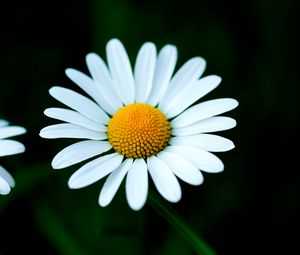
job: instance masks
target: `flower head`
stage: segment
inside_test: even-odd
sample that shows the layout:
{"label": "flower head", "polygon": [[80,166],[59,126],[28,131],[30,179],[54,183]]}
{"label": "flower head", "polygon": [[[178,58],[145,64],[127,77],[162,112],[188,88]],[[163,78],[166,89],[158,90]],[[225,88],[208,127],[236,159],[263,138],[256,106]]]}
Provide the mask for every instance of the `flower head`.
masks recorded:
{"label": "flower head", "polygon": [[[4,120],[0,120],[0,157],[10,155],[16,154],[24,152],[25,148],[24,145],[19,142],[12,140],[6,138],[9,138],[18,135],[24,134],[26,131],[23,127],[15,126],[8,126],[8,122]],[[9,193],[11,189],[11,188],[15,186],[15,183],[13,178],[1,165],[0,168],[0,193],[1,195],[5,195]]]}
{"label": "flower head", "polygon": [[104,207],[111,202],[125,176],[126,176],[126,196],[130,207],[135,210],[142,208],[147,199],[148,189],[148,172],[151,177],[159,193],[169,202],[178,202],[181,197],[181,190],[178,179],[193,185],[200,185],[203,181],[202,171],[214,173],[223,171],[223,162],[210,152],[226,151],[235,147],[229,139],[208,133],[234,128],[236,120],[228,117],[215,116],[234,109],[238,104],[236,100],[227,98],[212,100],[195,104],[198,100],[217,87],[221,81],[220,76],[212,75],[201,78],[206,66],[205,60],[199,57],[191,58],[173,75],[177,59],[177,51],[174,45],[165,45],[157,55],[154,43],[145,43],[139,51],[133,71],[124,47],[119,40],[113,39],[108,42],[106,50],[108,66],[96,53],[87,54],[86,61],[92,78],[74,69],[66,69],[66,75],[82,89],[90,98],[68,89],[60,87],[52,87],[49,92],[57,100],[72,109],[56,108],[49,108],[44,111],[46,116],[66,122],[46,127],[41,130],[40,135],[45,138],[78,138],[83,140],[66,147],[55,156],[52,162],[53,169],[61,169],[96,156],[98,157],[85,164],[71,176],[68,183],[69,187],[75,189],[85,187],[108,175],[99,197],[99,204]]}

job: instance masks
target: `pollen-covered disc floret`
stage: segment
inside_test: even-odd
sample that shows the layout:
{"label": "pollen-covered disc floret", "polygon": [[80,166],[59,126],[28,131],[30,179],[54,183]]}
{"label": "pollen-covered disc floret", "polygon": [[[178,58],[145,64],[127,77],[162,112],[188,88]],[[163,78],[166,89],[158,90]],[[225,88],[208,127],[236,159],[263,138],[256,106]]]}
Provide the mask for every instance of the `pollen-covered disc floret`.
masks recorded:
{"label": "pollen-covered disc floret", "polygon": [[150,105],[139,103],[134,103],[121,108],[111,119],[108,125],[108,139],[115,151],[119,152],[128,158],[145,158],[154,155],[165,148],[170,137],[170,126],[168,121],[160,110]]}

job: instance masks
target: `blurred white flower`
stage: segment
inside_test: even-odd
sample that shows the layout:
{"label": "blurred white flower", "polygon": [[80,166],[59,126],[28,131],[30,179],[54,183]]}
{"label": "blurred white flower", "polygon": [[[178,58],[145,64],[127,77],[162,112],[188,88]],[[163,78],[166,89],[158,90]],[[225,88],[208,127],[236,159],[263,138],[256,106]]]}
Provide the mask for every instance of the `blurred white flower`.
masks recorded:
{"label": "blurred white flower", "polygon": [[[0,120],[0,157],[5,156],[21,153],[25,151],[25,149],[24,145],[19,142],[12,140],[6,138],[8,138],[19,135],[23,134],[27,131],[22,127],[16,126],[8,126],[9,124],[8,122],[4,120]],[[0,168],[0,193],[1,195],[5,195],[9,193],[11,189],[11,188],[15,186],[15,183],[13,178],[1,165]]]}
{"label": "blurred white flower", "polygon": [[63,87],[52,87],[49,92],[51,96],[72,109],[49,108],[44,111],[47,116],[67,123],[53,125],[43,128],[39,135],[44,138],[78,138],[83,140],[67,147],[58,153],[52,161],[53,168],[61,169],[96,156],[97,158],[85,164],[71,176],[68,183],[69,187],[75,189],[85,187],[108,175],[99,197],[99,204],[104,207],[110,203],[126,174],[126,196],[130,207],[135,210],[142,208],[146,201],[148,192],[148,173],[149,173],[159,193],[169,202],[178,202],[181,197],[181,190],[178,178],[192,185],[200,185],[203,181],[202,171],[212,173],[222,172],[224,167],[222,161],[211,152],[227,151],[234,148],[233,142],[225,138],[207,133],[233,128],[237,124],[234,119],[217,115],[234,109],[239,104],[235,99],[225,98],[206,101],[194,105],[198,100],[217,87],[222,80],[219,76],[211,75],[200,78],[205,69],[206,63],[202,57],[191,58],[173,75],[177,59],[177,48],[172,45],[165,45],[157,55],[155,44],[146,42],[138,53],[133,72],[124,46],[119,40],[113,39],[108,42],[106,50],[108,66],[96,53],[87,54],[86,61],[92,78],[74,69],[66,69],[66,75],[82,89],[90,98]]}

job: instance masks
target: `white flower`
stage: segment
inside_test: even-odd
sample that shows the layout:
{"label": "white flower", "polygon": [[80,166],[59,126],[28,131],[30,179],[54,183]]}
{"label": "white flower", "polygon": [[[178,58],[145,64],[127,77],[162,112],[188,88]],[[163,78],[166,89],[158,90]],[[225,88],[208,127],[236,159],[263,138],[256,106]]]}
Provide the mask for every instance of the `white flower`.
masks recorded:
{"label": "white flower", "polygon": [[63,87],[52,87],[49,92],[51,96],[72,109],[49,108],[44,111],[47,116],[67,123],[48,126],[41,130],[40,136],[44,138],[78,138],[83,140],[67,147],[58,153],[51,162],[54,169],[64,168],[95,156],[99,157],[84,165],[71,176],[68,183],[69,187],[75,189],[85,187],[108,175],[99,197],[99,204],[104,207],[111,202],[126,174],[126,196],[130,207],[135,210],[142,208],[146,201],[148,190],[148,173],[149,173],[159,193],[169,202],[178,202],[181,197],[181,189],[177,178],[192,185],[200,185],[203,181],[202,171],[212,173],[222,172],[224,167],[222,161],[210,152],[226,151],[234,148],[233,142],[225,138],[207,133],[233,128],[236,124],[234,118],[215,116],[234,109],[239,104],[236,100],[227,98],[212,100],[193,105],[197,101],[218,86],[221,81],[220,76],[212,75],[200,78],[205,69],[206,63],[204,59],[197,57],[190,59],[173,75],[177,59],[177,51],[174,45],[165,45],[157,55],[155,44],[147,42],[143,45],[138,53],[133,72],[124,46],[119,40],[113,39],[108,42],[106,49],[108,66],[96,53],[87,54],[86,61],[92,78],[74,69],[66,69],[66,75],[91,97],[91,99]]}
{"label": "white flower", "polygon": [[[7,139],[6,138],[12,137],[18,135],[24,134],[26,131],[23,127],[15,126],[8,126],[8,122],[0,119],[0,157],[10,155],[16,154],[24,152],[25,148],[24,145],[19,142],[13,140]],[[11,189],[11,188],[15,186],[15,183],[13,178],[1,165],[0,168],[0,193],[1,195],[5,195],[9,193]]]}

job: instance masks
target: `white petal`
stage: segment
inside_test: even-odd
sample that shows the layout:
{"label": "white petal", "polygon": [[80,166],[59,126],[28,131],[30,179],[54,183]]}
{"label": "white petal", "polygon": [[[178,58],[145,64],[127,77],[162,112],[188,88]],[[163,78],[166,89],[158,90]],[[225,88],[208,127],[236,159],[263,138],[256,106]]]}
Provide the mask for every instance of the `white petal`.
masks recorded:
{"label": "white petal", "polygon": [[0,127],[3,127],[9,125],[9,122],[5,120],[1,119],[0,120]]}
{"label": "white petal", "polygon": [[174,71],[177,60],[177,50],[175,46],[171,45],[165,45],[160,51],[158,55],[155,70],[153,81],[152,89],[150,93],[149,97],[146,102],[151,105],[156,106],[160,100],[164,95],[168,87],[168,85]]}
{"label": "white petal", "polygon": [[170,83],[164,97],[162,99],[159,104],[159,108],[164,112],[169,104],[170,100],[176,95],[181,92],[182,88],[189,85],[191,83],[196,81],[203,73],[205,69],[206,65],[206,63],[204,59],[200,57],[195,57],[186,62],[175,74]]}
{"label": "white petal", "polygon": [[200,170],[197,169],[192,163],[181,156],[174,153],[165,151],[161,151],[161,152],[157,154],[157,157],[164,161],[171,169],[176,176],[187,183],[191,184],[192,185],[199,185],[203,183],[203,176]]}
{"label": "white petal", "polygon": [[0,140],[0,156],[4,156],[16,154],[21,153],[25,151],[25,149],[24,145],[19,142],[11,140]]}
{"label": "white petal", "polygon": [[119,167],[122,161],[123,157],[123,155],[117,153],[113,153],[113,154],[106,155],[92,161],[84,165],[71,176],[68,182],[69,187],[73,189],[76,189],[85,187],[91,184],[96,182],[107,175],[118,167]]}
{"label": "white petal", "polygon": [[26,129],[22,127],[18,126],[7,126],[9,127],[4,127],[0,128],[0,139],[6,138],[19,135],[26,133]]}
{"label": "white petal", "polygon": [[147,166],[144,160],[145,159],[135,159],[131,167],[128,172],[126,180],[126,195],[129,206],[134,210],[140,210],[144,205],[146,201],[148,192],[148,177]]}
{"label": "white petal", "polygon": [[55,138],[77,138],[86,139],[99,140],[103,140],[107,138],[107,134],[106,133],[93,131],[73,124],[57,124],[55,125],[51,125],[46,127],[41,130],[39,135],[44,138],[52,139]]}
{"label": "white petal", "polygon": [[110,105],[114,111],[114,112],[118,110],[118,109],[122,107],[121,99],[116,96],[119,87],[115,87],[108,69],[104,61],[98,55],[94,53],[89,53],[86,58],[86,61],[88,68],[94,79],[96,88],[100,93],[103,97],[103,99],[106,103]]}
{"label": "white petal", "polygon": [[59,101],[89,118],[99,123],[106,124],[108,123],[109,119],[109,118],[105,112],[94,102],[86,97],[83,96],[79,94],[78,93],[68,89],[60,87],[52,87],[49,91],[50,95]]}
{"label": "white petal", "polygon": [[16,186],[15,185],[15,182],[13,178],[8,171],[1,166],[0,167],[0,177],[1,177],[12,187]]}
{"label": "white petal", "polygon": [[220,136],[208,134],[198,134],[196,135],[184,136],[172,137],[168,142],[172,145],[187,145],[197,147],[204,150],[214,152],[221,152],[230,150],[234,148],[235,147],[232,141],[229,140]]}
{"label": "white petal", "polygon": [[149,42],[143,45],[138,53],[135,65],[134,72],[135,83],[136,87],[135,100],[137,102],[145,103],[147,99],[149,96],[152,86],[153,79],[154,75],[156,60],[156,48],[154,44]]}
{"label": "white petal", "polygon": [[164,113],[167,118],[172,118],[182,112],[198,100],[207,94],[214,89],[220,84],[221,80],[222,79],[218,76],[214,75],[210,75],[203,78],[195,82],[193,82],[182,88],[182,90],[176,95],[171,99],[169,104],[166,108]]}
{"label": "white petal", "polygon": [[217,157],[211,153],[195,147],[190,146],[176,145],[174,146],[169,146],[164,149],[167,151],[172,152],[178,154],[182,156],[188,160],[198,168],[203,171],[211,173],[215,173],[220,172],[224,170],[224,166],[221,160]]}
{"label": "white petal", "polygon": [[236,121],[233,119],[229,117],[217,116],[219,117],[212,117],[196,122],[185,127],[179,128],[173,128],[172,131],[172,135],[176,136],[180,136],[191,135],[200,133],[215,132],[230,129],[236,126]]}
{"label": "white petal", "polygon": [[69,146],[65,148],[56,155],[52,161],[52,167],[55,169],[59,169],[67,167],[75,164],[100,154],[109,150],[113,147],[111,145],[109,142],[99,141],[82,141],[77,143],[76,143]]}
{"label": "white petal", "polygon": [[90,119],[75,111],[67,109],[59,108],[49,108],[44,111],[45,115],[51,118],[52,118],[66,122],[80,126],[95,131],[101,132],[105,132],[107,131],[107,127]]}
{"label": "white petal", "polygon": [[168,165],[163,161],[155,156],[152,156],[147,158],[147,160],[148,170],[155,185],[158,191],[164,198],[170,202],[174,202],[174,203],[179,201],[181,197],[181,189],[179,183],[177,179]]}
{"label": "white petal", "polygon": [[114,112],[112,108],[107,102],[104,98],[104,97],[97,89],[95,81],[83,73],[74,69],[68,68],[65,72],[67,76],[83,90],[101,106],[104,110],[110,114],[114,114],[112,113]]}
{"label": "white petal", "polygon": [[128,171],[132,164],[133,160],[132,158],[127,158],[123,163],[110,174],[106,180],[102,189],[100,193],[99,200],[99,205],[103,207],[107,206],[112,200],[121,184],[123,179]]}
{"label": "white petal", "polygon": [[10,192],[11,188],[9,184],[7,183],[5,179],[0,176],[0,195],[6,195]]}
{"label": "white petal", "polygon": [[118,85],[118,89],[117,92],[119,96],[124,104],[129,104],[134,102],[135,94],[135,87],[133,75],[131,65],[128,56],[124,47],[122,43],[117,39],[111,39],[107,44],[106,50],[107,58],[108,63],[112,78],[114,83]]}
{"label": "white petal", "polygon": [[238,102],[234,99],[226,98],[222,98],[224,99],[218,99],[207,101],[204,102],[196,105],[188,109],[184,112],[175,118],[171,123],[172,128],[184,127],[201,120],[229,111],[237,107],[238,106]]}

